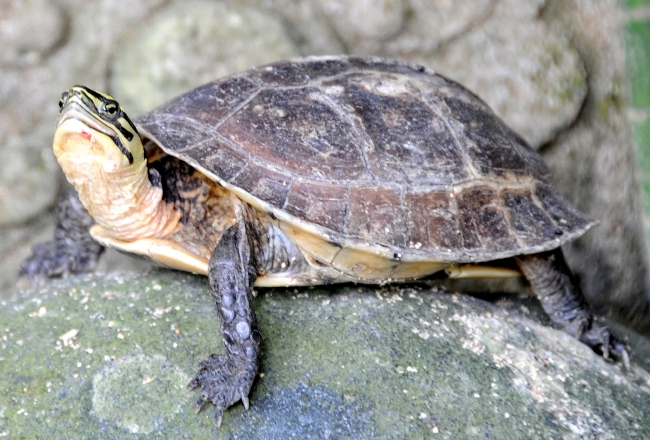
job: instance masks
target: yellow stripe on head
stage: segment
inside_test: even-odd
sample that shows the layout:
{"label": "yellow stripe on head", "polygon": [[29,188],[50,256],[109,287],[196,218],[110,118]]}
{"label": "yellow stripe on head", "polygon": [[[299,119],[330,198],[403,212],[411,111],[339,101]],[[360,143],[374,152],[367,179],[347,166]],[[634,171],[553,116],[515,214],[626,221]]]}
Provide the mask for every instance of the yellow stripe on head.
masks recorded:
{"label": "yellow stripe on head", "polygon": [[110,96],[82,86],[75,86],[62,95],[60,105],[61,109],[53,139],[53,152],[67,179],[75,188],[83,205],[94,220],[110,237],[126,242],[148,238],[165,238],[175,231],[182,215],[180,211],[163,200],[163,188],[152,184],[149,178],[148,168],[141,139],[136,128],[118,103]]}
{"label": "yellow stripe on head", "polygon": [[125,155],[130,164],[144,159],[144,149],[137,129],[133,123],[116,100],[109,95],[81,85],[75,85],[68,91],[63,93],[59,105],[61,114],[57,123],[57,127],[68,118],[79,118],[91,128],[109,136],[121,153]]}

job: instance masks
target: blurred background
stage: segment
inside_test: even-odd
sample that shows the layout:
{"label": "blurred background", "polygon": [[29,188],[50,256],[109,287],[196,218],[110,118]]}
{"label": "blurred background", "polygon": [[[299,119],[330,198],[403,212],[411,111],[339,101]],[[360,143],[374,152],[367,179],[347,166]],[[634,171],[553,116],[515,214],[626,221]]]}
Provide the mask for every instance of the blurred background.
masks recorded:
{"label": "blurred background", "polygon": [[[544,156],[562,193],[579,208],[600,220],[600,225],[564,250],[594,310],[650,335],[650,297],[647,248],[650,226],[650,0],[123,0],[0,0],[0,298],[16,288],[16,272],[32,245],[51,238],[54,205],[65,181],[50,149],[60,94],[74,84],[82,84],[111,93],[134,116],[202,83],[261,64],[304,55],[347,54],[380,55],[425,65],[470,87]],[[141,270],[144,263],[116,254],[108,254],[99,270]]]}

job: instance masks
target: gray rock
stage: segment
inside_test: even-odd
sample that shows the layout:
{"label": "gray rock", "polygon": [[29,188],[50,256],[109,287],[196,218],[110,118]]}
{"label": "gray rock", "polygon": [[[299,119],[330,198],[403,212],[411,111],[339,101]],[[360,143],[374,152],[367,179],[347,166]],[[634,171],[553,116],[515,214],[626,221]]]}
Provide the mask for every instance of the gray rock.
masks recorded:
{"label": "gray rock", "polygon": [[[17,277],[20,267],[21,262],[30,255],[30,251],[31,247],[37,244],[51,239],[54,231],[54,219],[51,213],[47,212],[22,227],[16,226],[9,228],[0,228],[0,298],[4,298],[12,291],[16,288]],[[26,279],[19,281],[21,287],[27,287],[30,285]]]}
{"label": "gray rock", "polygon": [[586,71],[577,51],[559,29],[549,32],[548,26],[537,17],[537,10],[544,3],[539,1],[501,0],[488,19],[430,55],[416,55],[413,59],[424,63],[462,83],[478,94],[510,125],[536,148],[551,140],[562,130],[567,128],[577,117],[587,93]]}
{"label": "gray rock", "polygon": [[336,0],[239,0],[238,3],[259,7],[276,13],[285,19],[285,25],[303,54],[310,55],[347,53],[401,57],[417,54],[428,54],[441,44],[457,37],[490,14],[495,0],[457,0],[453,2],[446,0],[354,0],[350,1]]}
{"label": "gray rock", "polygon": [[298,51],[283,28],[279,19],[250,7],[201,0],[174,4],[158,13],[136,31],[127,34],[120,44],[123,49],[116,53],[111,88],[124,107],[134,114],[149,110],[171,98],[205,83],[242,70],[277,60],[299,56]]}
{"label": "gray rock", "polygon": [[0,3],[0,48],[0,66],[19,66],[29,64],[36,64],[62,41],[64,34],[65,19],[62,11],[57,2],[50,0],[7,0]]}
{"label": "gray rock", "polygon": [[423,56],[431,53],[444,44],[449,42],[475,27],[492,13],[496,0],[409,0],[406,7],[408,17],[400,33],[391,40],[386,42],[382,50],[384,54],[395,57]]}
{"label": "gray rock", "polygon": [[[15,21],[6,21],[17,30],[13,37],[18,43],[38,39],[39,20],[47,22],[46,34],[65,35],[64,41],[52,43],[57,38],[51,37],[48,44],[41,44],[42,50],[31,50],[39,56],[28,55],[30,62],[18,68],[0,65],[0,100],[3,104],[0,110],[0,149],[3,159],[0,163],[0,225],[17,224],[32,219],[54,204],[63,177],[51,151],[54,123],[58,110],[57,105],[61,92],[78,83],[86,84],[105,90],[109,61],[114,50],[114,45],[124,29],[132,27],[155,7],[166,0],[150,0],[138,2],[127,8],[108,0],[89,2],[78,0],[69,0],[51,5],[43,1],[30,1],[19,7],[10,6],[9,11],[15,11]],[[69,22],[59,18],[57,5],[61,5],[63,15],[70,18]]]}
{"label": "gray rock", "polygon": [[[58,182],[60,170],[51,150],[43,140],[44,136],[43,131],[40,127],[35,128],[34,132],[21,135],[13,135],[6,131],[0,125],[0,138],[5,139],[1,149],[4,158],[0,163],[0,225],[18,224],[37,215],[54,202],[59,188]],[[51,128],[48,140],[51,146]]]}
{"label": "gray rock", "polygon": [[543,17],[554,32],[560,29],[567,30],[587,68],[589,93],[579,119],[572,129],[560,135],[552,147],[546,151],[545,158],[551,167],[557,184],[561,190],[575,206],[599,220],[600,224],[586,235],[566,247],[567,258],[574,271],[578,274],[587,299],[599,313],[607,314],[646,334],[650,334],[650,298],[647,251],[642,223],[641,202],[637,172],[637,162],[626,112],[629,100],[626,81],[625,56],[617,12],[619,4],[616,0],[579,0],[569,3],[559,0],[553,0],[545,10]]}
{"label": "gray rock", "polygon": [[380,53],[384,43],[402,31],[407,21],[407,3],[403,0],[357,0],[353,1],[341,0],[318,0],[322,10],[337,33],[352,53],[361,54],[373,54]]}
{"label": "gray rock", "polygon": [[348,53],[349,49],[338,35],[319,5],[318,0],[237,0],[237,3],[261,10],[282,18],[284,28],[302,55],[319,55]]}
{"label": "gray rock", "polygon": [[[254,301],[263,338],[260,375],[252,392],[249,412],[239,403],[227,412],[220,430],[215,426],[210,405],[197,415],[192,411],[199,393],[184,390],[202,358],[215,351],[222,351],[215,310],[204,278],[168,271],[156,271],[149,274],[96,276],[54,282],[44,288],[18,292],[0,306],[0,435],[11,437],[35,437],[142,438],[172,437],[177,438],[470,438],[649,438],[650,428],[647,422],[650,405],[649,341],[635,337],[637,361],[629,375],[622,372],[620,365],[606,362],[577,341],[536,321],[537,309],[533,304],[504,299],[501,307],[466,296],[416,287],[359,287],[261,290]],[[526,318],[517,309],[532,310]]]}

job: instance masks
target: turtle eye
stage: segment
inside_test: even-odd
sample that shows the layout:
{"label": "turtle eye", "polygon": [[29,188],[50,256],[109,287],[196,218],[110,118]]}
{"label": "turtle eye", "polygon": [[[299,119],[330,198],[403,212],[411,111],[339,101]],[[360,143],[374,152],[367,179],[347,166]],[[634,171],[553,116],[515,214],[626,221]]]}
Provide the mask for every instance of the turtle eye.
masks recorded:
{"label": "turtle eye", "polygon": [[119,106],[117,102],[113,101],[108,101],[102,106],[103,108],[101,109],[103,113],[112,118],[115,118],[118,114],[119,110]]}
{"label": "turtle eye", "polygon": [[69,95],[69,93],[67,92],[63,92],[61,96],[61,98],[59,102],[59,106],[60,110],[62,110]]}

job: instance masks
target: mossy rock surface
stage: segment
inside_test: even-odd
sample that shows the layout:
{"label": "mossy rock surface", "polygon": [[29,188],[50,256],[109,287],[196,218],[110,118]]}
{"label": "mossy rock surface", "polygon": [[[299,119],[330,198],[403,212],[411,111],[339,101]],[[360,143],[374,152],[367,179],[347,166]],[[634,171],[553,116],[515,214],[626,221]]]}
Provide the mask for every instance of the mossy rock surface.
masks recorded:
{"label": "mossy rock surface", "polygon": [[[222,352],[216,313],[204,278],[158,269],[142,275],[98,275],[52,282],[43,288],[21,291],[0,306],[0,436],[15,438],[371,438],[650,438],[650,375],[639,364],[648,365],[648,340],[633,339],[635,359],[631,373],[625,374],[619,364],[607,362],[567,336],[534,321],[535,311],[527,317],[516,311],[524,308],[517,299],[505,300],[505,308],[471,297],[416,286],[386,287],[339,286],[330,288],[261,290],[254,302],[263,337],[260,375],[252,391],[250,411],[237,404],[225,413],[222,427],[216,428],[211,405],[194,414],[198,392],[187,391],[186,385],[196,371],[198,362],[213,352]],[[64,341],[60,336],[77,334]]]}

